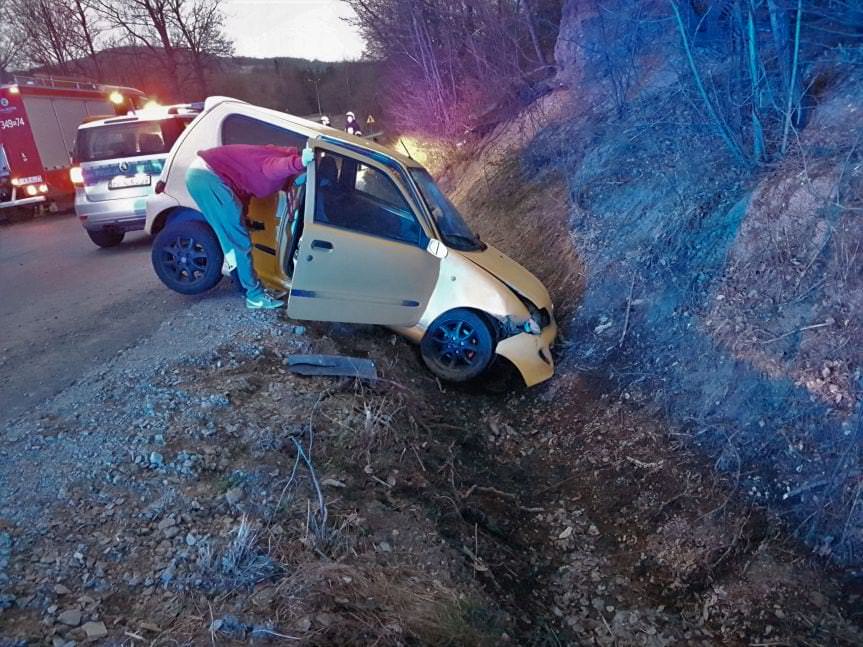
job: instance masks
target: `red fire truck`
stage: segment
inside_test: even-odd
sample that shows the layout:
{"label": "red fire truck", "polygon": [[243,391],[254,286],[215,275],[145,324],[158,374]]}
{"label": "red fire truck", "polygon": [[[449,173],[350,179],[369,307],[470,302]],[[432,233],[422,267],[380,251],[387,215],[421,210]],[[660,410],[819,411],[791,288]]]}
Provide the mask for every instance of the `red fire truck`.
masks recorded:
{"label": "red fire truck", "polygon": [[33,211],[42,204],[74,194],[74,188],[69,178],[70,158],[78,125],[89,118],[126,113],[142,106],[146,99],[143,93],[135,89],[48,77],[15,77],[12,84],[0,85],[0,221],[9,209]]}

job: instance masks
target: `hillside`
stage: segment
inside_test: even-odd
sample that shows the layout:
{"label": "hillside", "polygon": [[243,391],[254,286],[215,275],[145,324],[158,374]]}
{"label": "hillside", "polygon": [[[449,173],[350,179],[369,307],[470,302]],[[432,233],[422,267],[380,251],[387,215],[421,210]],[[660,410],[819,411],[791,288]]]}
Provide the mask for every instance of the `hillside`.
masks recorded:
{"label": "hillside", "polygon": [[[563,375],[589,375],[607,382],[629,402],[668,424],[665,443],[693,448],[757,509],[768,511],[784,531],[805,541],[814,555],[830,558],[854,575],[863,575],[863,490],[860,345],[862,317],[859,214],[863,198],[863,112],[863,71],[858,60],[826,52],[809,71],[818,86],[817,100],[793,151],[778,163],[750,169],[735,162],[715,132],[704,129],[697,103],[688,100],[685,71],[655,67],[631,92],[625,113],[583,82],[592,72],[584,56],[558,47],[561,89],[472,145],[481,151],[448,168],[444,177],[482,235],[550,282],[566,323],[560,356]],[[585,42],[583,15],[573,11],[561,28],[561,42]],[[557,403],[573,386],[563,378],[542,399]]]}
{"label": "hillside", "polygon": [[[213,60],[208,73],[206,94],[231,96],[261,105],[301,115],[320,113],[339,115],[350,109],[359,114],[381,114],[375,62],[355,61],[334,63],[282,57],[269,58],[231,57]],[[184,91],[178,92],[166,86],[163,73],[149,49],[138,47],[116,47],[100,51],[97,55],[100,74],[89,58],[71,62],[70,66],[81,71],[78,76],[107,83],[135,87],[165,103],[193,101],[201,99],[200,93],[189,72],[184,83]],[[56,72],[49,68],[36,68],[21,73],[28,74],[51,74]]]}

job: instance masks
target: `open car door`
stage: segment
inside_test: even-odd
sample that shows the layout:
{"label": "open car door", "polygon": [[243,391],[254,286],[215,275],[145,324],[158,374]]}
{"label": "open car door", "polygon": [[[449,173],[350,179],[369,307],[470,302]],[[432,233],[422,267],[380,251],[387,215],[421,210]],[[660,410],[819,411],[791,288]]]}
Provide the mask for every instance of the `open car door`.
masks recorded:
{"label": "open car door", "polygon": [[[253,264],[257,275],[268,288],[285,292],[290,289],[291,281],[290,276],[291,264],[287,262],[293,248],[292,235],[296,228],[294,220],[297,198],[301,193],[295,185],[288,190],[282,191],[263,199],[252,198],[249,203],[246,218],[252,243]],[[302,208],[297,216],[302,217]]]}
{"label": "open car door", "polygon": [[441,260],[427,251],[429,236],[419,216],[419,207],[398,179],[398,170],[360,153],[313,139],[309,144],[315,148],[315,162],[308,168],[302,232],[297,246],[288,313],[293,318],[409,327],[415,325],[423,314],[438,278]]}

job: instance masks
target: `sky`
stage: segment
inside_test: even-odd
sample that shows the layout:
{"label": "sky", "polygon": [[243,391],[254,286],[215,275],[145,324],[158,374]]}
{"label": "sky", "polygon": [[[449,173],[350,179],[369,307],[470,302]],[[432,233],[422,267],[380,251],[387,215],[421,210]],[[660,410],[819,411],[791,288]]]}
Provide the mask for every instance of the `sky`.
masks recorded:
{"label": "sky", "polygon": [[343,19],[354,16],[353,10],[345,3],[339,0],[222,0],[226,16],[225,27],[227,34],[234,42],[236,56],[271,57],[279,56],[315,59],[325,61],[352,60],[362,57],[364,42],[356,28],[348,24]]}

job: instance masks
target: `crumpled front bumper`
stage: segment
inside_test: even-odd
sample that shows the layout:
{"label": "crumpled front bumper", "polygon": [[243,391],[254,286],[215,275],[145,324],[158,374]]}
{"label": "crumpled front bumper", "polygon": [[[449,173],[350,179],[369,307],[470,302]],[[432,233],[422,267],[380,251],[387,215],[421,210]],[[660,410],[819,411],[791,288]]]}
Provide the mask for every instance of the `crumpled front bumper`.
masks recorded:
{"label": "crumpled front bumper", "polygon": [[556,323],[552,317],[550,324],[543,329],[540,335],[534,335],[527,333],[521,333],[503,340],[497,344],[496,353],[508,359],[520,372],[525,382],[526,386],[530,387],[550,379],[554,373],[554,364],[550,349],[557,336],[558,330]]}

